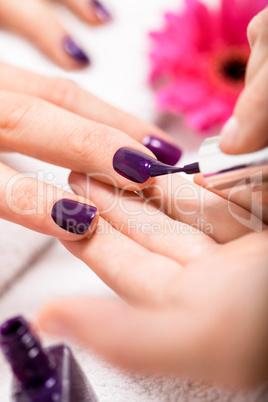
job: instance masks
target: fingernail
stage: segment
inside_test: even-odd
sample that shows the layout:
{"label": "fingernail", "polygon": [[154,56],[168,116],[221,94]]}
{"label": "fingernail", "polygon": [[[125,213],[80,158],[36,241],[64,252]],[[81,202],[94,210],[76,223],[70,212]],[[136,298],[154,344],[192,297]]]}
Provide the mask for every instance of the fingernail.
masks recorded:
{"label": "fingernail", "polygon": [[80,47],[70,36],[65,36],[67,37],[64,37],[62,42],[64,50],[66,51],[68,55],[75,59],[77,61],[82,64],[90,64],[90,60],[88,56],[86,54]]}
{"label": "fingernail", "polygon": [[69,232],[80,235],[84,235],[89,228],[97,212],[96,207],[86,204],[67,199],[63,199],[56,202],[53,207],[51,214],[52,218],[57,225],[63,229]]}
{"label": "fingernail", "polygon": [[181,158],[182,152],[179,148],[167,142],[162,139],[152,136],[146,136],[143,140],[143,145],[153,152],[157,159],[162,162],[166,164],[174,166],[179,160]]}
{"label": "fingernail", "polygon": [[143,183],[147,181],[150,177],[150,170],[152,163],[157,160],[151,157],[144,153],[130,148],[123,147],[118,150],[115,154],[113,160],[113,166],[116,172],[122,176],[132,181],[139,183]]}
{"label": "fingernail", "polygon": [[233,115],[225,124],[222,129],[220,137],[220,143],[219,141],[220,146],[222,146],[226,149],[231,150],[235,143],[237,139],[238,125],[238,121]]}
{"label": "fingernail", "polygon": [[91,0],[91,4],[94,10],[96,15],[101,22],[106,22],[111,20],[112,18],[111,14],[102,3],[97,0]]}

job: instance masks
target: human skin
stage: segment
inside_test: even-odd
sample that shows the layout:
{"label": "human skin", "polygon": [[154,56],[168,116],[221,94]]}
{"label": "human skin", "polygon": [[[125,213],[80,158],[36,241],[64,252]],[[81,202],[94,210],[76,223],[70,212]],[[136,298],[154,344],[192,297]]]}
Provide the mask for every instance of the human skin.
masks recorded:
{"label": "human skin", "polygon": [[[223,152],[230,154],[237,154],[253,152],[268,146],[268,8],[266,8],[252,19],[248,27],[248,38],[251,49],[251,53],[246,72],[246,77],[245,88],[242,92],[238,100],[234,110],[233,115],[227,122],[223,128],[221,133],[220,146]],[[260,205],[263,204],[262,213],[262,218],[268,223],[268,186],[267,181],[263,183],[262,192],[258,192],[252,193],[252,189],[251,184],[244,184],[242,192],[237,192],[235,197],[240,199],[241,205],[248,207],[252,199],[257,200]],[[201,175],[196,175],[195,182],[200,185],[206,186],[206,183]],[[211,190],[228,199],[229,191],[220,191],[213,189]]]}
{"label": "human skin", "polygon": [[258,150],[268,145],[268,72],[268,8],[266,8],[252,19],[248,27],[248,38],[251,49],[251,53],[246,73],[246,83],[244,91],[241,94],[236,104],[232,118],[228,121],[223,129],[221,141],[220,145],[223,152],[234,154],[246,153]]}
{"label": "human skin", "polygon": [[[267,220],[267,209],[262,209],[262,202],[267,203],[266,191],[252,192],[250,186],[234,194],[230,200],[228,191],[210,191],[178,176],[157,178],[142,194],[142,198],[116,189],[109,185],[91,180],[89,187],[87,177],[73,172],[70,177],[71,186],[75,192],[97,202],[101,216],[98,227],[92,238],[78,243],[62,242],[68,250],[83,261],[109,286],[124,300],[83,297],[60,300],[44,307],[39,316],[40,327],[47,331],[79,340],[116,365],[135,371],[156,374],[185,375],[239,387],[255,385],[268,380],[268,257],[267,253],[268,231],[263,222]],[[246,86],[234,111],[235,118],[239,119],[241,131],[237,147],[233,149],[224,131],[221,146],[224,151],[232,153],[251,152],[267,145],[267,76],[267,27],[262,27],[263,21],[267,21],[267,9],[252,21],[249,27],[249,39],[253,49],[248,68]],[[202,177],[197,175],[195,182],[204,185]],[[252,211],[253,204],[259,204],[261,209]],[[208,234],[205,227],[213,228]]]}
{"label": "human skin", "polygon": [[[10,30],[28,39],[52,60],[61,67],[67,70],[74,70],[87,67],[90,63],[90,58],[82,48],[70,34],[57,17],[53,6],[49,0],[25,0],[21,1],[13,0],[1,0],[0,5],[0,23],[2,28]],[[111,20],[112,16],[103,4],[96,0],[60,0],[60,2],[68,8],[84,22],[94,26],[105,24]],[[66,47],[66,38],[68,38],[68,43]]]}
{"label": "human skin", "polygon": [[267,379],[268,343],[268,283],[267,228],[256,217],[251,229],[238,221],[240,216],[249,222],[251,216],[250,212],[178,176],[157,178],[156,183],[143,191],[143,195],[150,204],[136,195],[93,180],[90,181],[90,190],[85,176],[73,172],[70,178],[71,187],[81,195],[91,198],[98,206],[101,218],[92,238],[73,243],[64,241],[63,245],[72,253],[84,262],[112,289],[127,303],[116,299],[81,297],[61,300],[44,307],[39,316],[39,323],[42,329],[52,333],[77,339],[114,364],[129,370],[154,374],[184,375],[239,387],[253,385]]}
{"label": "human skin", "polygon": [[[152,125],[144,122],[107,104],[80,88],[74,83],[67,80],[42,76],[0,63],[0,152],[17,152],[79,172],[89,173],[101,180],[112,184],[118,187],[127,187],[130,191],[142,189],[153,181],[153,178],[141,185],[132,182],[119,175],[113,170],[112,163],[114,154],[118,148],[126,146],[154,156],[150,150],[141,144],[148,135],[152,135],[167,144],[172,144],[172,140],[164,132]],[[51,217],[51,211],[55,203],[64,198],[91,205],[90,201],[21,174],[1,163],[0,168],[1,177],[0,184],[1,195],[0,200],[0,217],[41,232],[50,235],[63,239],[78,240],[88,236],[93,230],[97,221],[97,215],[88,232],[78,235],[68,232],[55,224]]]}

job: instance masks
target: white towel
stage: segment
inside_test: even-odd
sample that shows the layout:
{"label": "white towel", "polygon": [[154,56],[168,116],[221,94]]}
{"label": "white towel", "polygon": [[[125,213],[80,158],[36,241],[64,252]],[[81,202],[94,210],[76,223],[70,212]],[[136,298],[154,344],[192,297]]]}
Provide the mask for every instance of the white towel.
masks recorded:
{"label": "white towel", "polygon": [[[70,346],[97,394],[100,402],[123,402],[127,401],[134,402],[266,402],[268,398],[268,388],[262,387],[246,394],[224,391],[215,386],[211,386],[201,383],[196,383],[178,378],[177,380],[164,378],[156,379],[137,376],[131,376],[111,367],[106,363],[97,358],[90,352],[77,343],[69,342]],[[33,264],[32,268],[2,297],[0,304],[0,322],[7,318],[21,313],[30,319],[35,319],[37,312],[42,305],[50,300],[69,295],[87,294],[93,296],[108,296],[113,293],[98,279],[94,273],[71,255],[57,242]],[[8,402],[11,383],[11,375],[7,366],[0,355],[0,402]],[[41,334],[43,341],[47,344],[65,342],[62,336],[58,339],[49,337],[45,334]]]}
{"label": "white towel", "polygon": [[1,263],[0,274],[0,297],[18,279],[23,272],[31,268],[32,264],[49,246],[52,240],[22,227],[6,221],[0,220],[0,259]]}

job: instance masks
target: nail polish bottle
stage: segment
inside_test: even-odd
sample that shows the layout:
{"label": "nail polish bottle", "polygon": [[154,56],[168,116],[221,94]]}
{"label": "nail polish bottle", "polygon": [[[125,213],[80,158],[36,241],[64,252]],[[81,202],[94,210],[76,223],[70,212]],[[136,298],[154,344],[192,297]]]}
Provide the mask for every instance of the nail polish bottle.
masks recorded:
{"label": "nail polish bottle", "polygon": [[75,359],[69,347],[63,344],[54,346],[47,348],[43,348],[39,340],[32,331],[27,321],[23,317],[19,316],[7,321],[0,326],[0,347],[7,361],[11,367],[14,377],[12,387],[12,401],[17,402],[96,402],[97,400],[93,390],[89,384]]}

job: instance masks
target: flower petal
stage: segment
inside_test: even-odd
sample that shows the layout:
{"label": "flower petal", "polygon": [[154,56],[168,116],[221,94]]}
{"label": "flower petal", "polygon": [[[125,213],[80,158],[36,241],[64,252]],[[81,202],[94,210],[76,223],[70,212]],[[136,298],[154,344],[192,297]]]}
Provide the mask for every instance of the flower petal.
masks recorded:
{"label": "flower petal", "polygon": [[247,26],[254,15],[255,15],[267,6],[267,0],[222,0],[221,9],[221,25],[222,35],[227,44],[234,45],[247,44]]}
{"label": "flower petal", "polygon": [[200,51],[205,51],[210,50],[214,43],[216,39],[217,40],[220,33],[218,27],[218,18],[217,13],[211,10],[204,4],[197,0],[185,0],[186,5],[188,10],[187,18],[190,20],[194,30],[195,36],[194,40],[196,45]]}
{"label": "flower petal", "polygon": [[235,49],[242,49],[249,50],[246,34],[247,25],[253,16],[267,5],[267,0],[221,0],[219,8],[210,8],[198,0],[185,0],[183,10],[178,14],[169,12],[165,16],[165,26],[161,32],[150,34],[153,41],[152,51],[150,55],[152,67],[151,72],[151,80],[155,85],[157,96],[158,107],[163,110],[167,110],[175,113],[186,112],[187,116],[187,122],[193,127],[200,130],[209,129],[212,125],[224,122],[230,115],[237,97],[241,90],[241,86],[234,78],[233,82],[226,77],[222,71],[220,62],[225,67],[225,52],[230,49],[230,53],[235,54]]}
{"label": "flower petal", "polygon": [[166,86],[162,88],[158,91],[157,98],[159,108],[163,110],[170,110],[176,113],[186,110],[197,109],[195,108],[201,107],[203,103],[208,101],[211,96],[211,87],[204,81],[200,80],[195,77],[182,77],[175,82],[173,82]]}
{"label": "flower petal", "polygon": [[226,99],[216,98],[213,97],[210,99],[200,107],[188,111],[186,115],[186,123],[192,128],[196,130],[205,132],[211,128],[216,125],[220,125],[224,124],[231,115],[234,105],[233,103]]}

